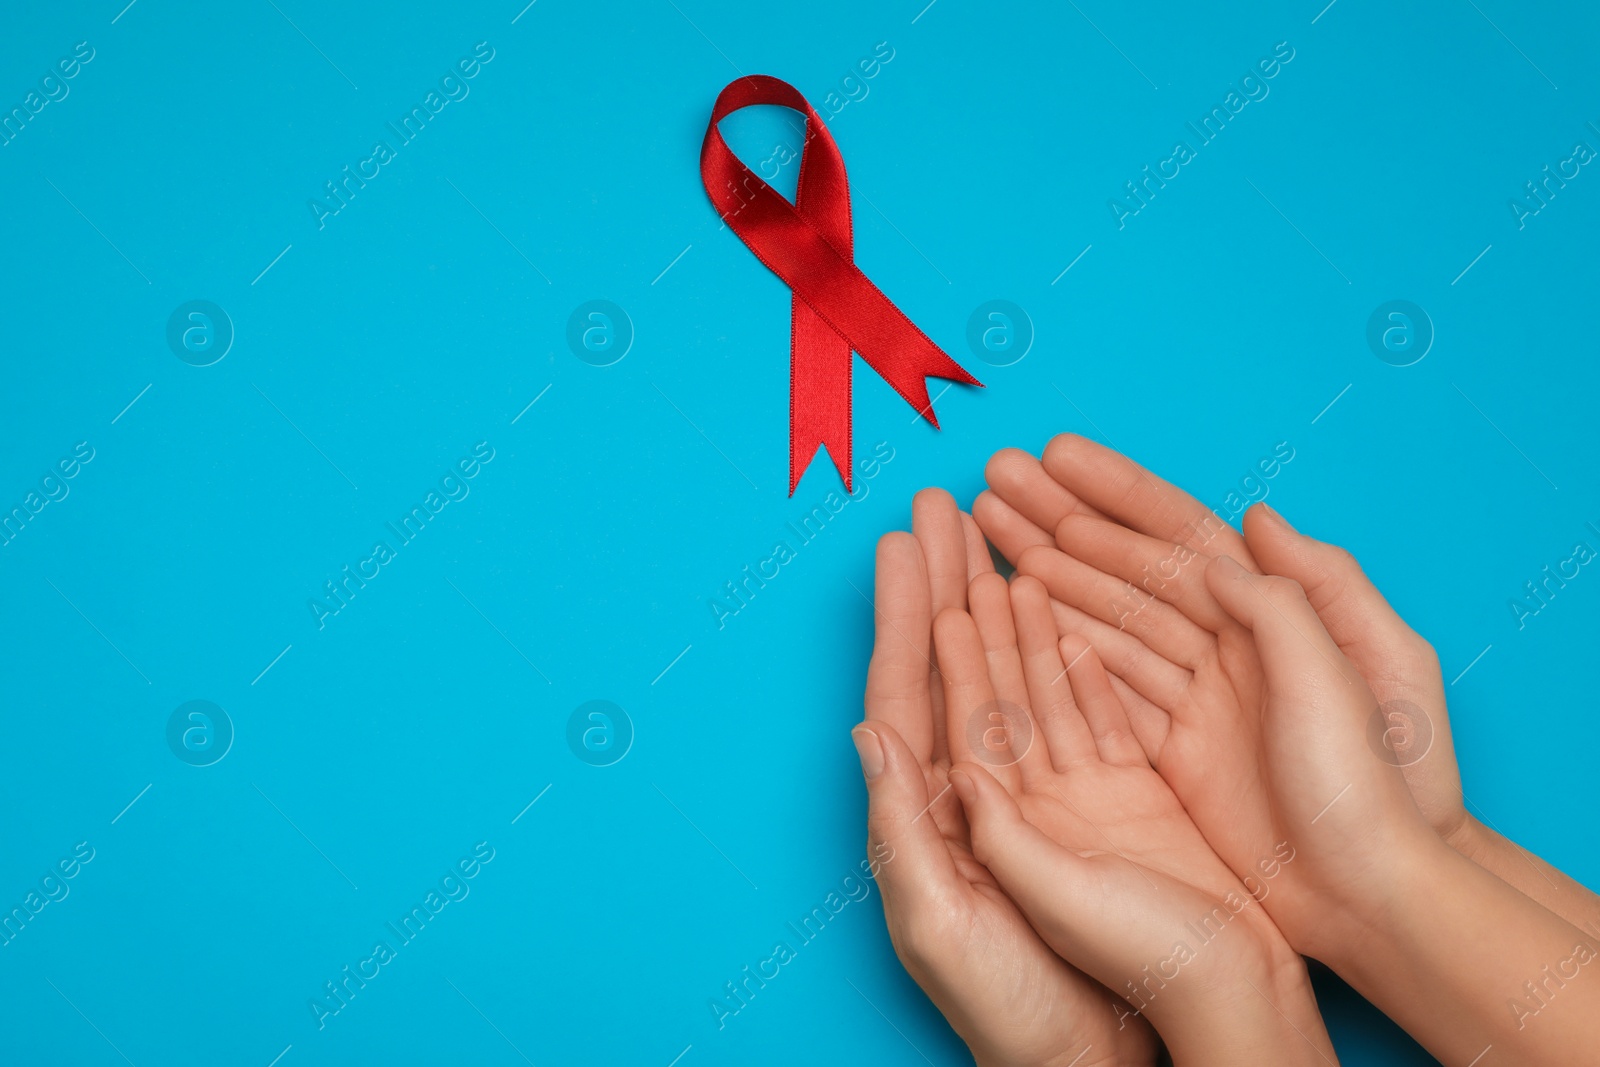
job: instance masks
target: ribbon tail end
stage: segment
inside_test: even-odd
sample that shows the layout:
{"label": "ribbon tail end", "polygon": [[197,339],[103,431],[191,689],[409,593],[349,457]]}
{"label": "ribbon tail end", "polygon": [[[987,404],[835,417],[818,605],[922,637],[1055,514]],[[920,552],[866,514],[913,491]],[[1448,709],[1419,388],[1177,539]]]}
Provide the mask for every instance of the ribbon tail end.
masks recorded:
{"label": "ribbon tail end", "polygon": [[791,467],[789,491],[788,496],[792,499],[799,483],[819,453],[825,453],[844,483],[847,493],[853,492],[852,473],[852,455],[850,442],[847,438],[840,452],[844,455],[842,460],[835,455],[835,450],[824,441],[818,441],[802,461],[799,450],[794,451],[791,456]]}
{"label": "ribbon tail end", "polygon": [[934,372],[933,376],[984,389],[985,385],[958,364],[952,362],[948,371],[940,371]]}

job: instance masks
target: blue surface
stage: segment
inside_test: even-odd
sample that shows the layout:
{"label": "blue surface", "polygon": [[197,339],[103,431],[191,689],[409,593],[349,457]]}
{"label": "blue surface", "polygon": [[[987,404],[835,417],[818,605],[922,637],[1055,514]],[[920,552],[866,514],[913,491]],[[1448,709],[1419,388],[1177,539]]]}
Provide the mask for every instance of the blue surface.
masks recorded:
{"label": "blue surface", "polygon": [[[1480,816],[1591,884],[1598,576],[1581,573],[1520,627],[1510,601],[1600,527],[1593,439],[1595,258],[1600,172],[1585,164],[1535,214],[1508,206],[1582,142],[1600,149],[1599,16],[1583,4],[1536,10],[1499,0],[1182,7],[812,3],[785,11],[724,2],[348,5],[112,2],[10,9],[0,33],[0,106],[54,94],[0,149],[6,257],[0,499],[30,510],[0,552],[6,696],[0,898],[56,894],[0,951],[8,1064],[671,1063],[965,1062],[966,1053],[892,957],[875,894],[845,910],[720,1031],[707,1004],[853,871],[862,854],[864,798],[846,728],[859,717],[874,540],[908,521],[913,490],[938,483],[970,502],[990,451],[1072,429],[1111,442],[1218,506],[1281,441],[1295,456],[1265,488],[1301,528],[1350,547],[1442,658],[1469,800]],[[784,76],[826,111],[853,180],[858,263],[902,308],[989,386],[944,393],[938,434],[858,363],[856,455],[893,454],[807,545],[788,530],[839,486],[825,459],[786,497],[788,293],[713,216],[697,175],[698,146],[713,97],[740,70]],[[1333,987],[1328,1016],[1346,1063],[1430,1062],[1374,1011]],[[1020,362],[987,366],[964,343],[972,310],[997,298],[1024,308],[1036,336]],[[1420,306],[1436,334],[1422,361],[1398,368],[1367,345],[1368,315],[1390,299]],[[634,336],[622,360],[600,368],[568,350],[568,316],[592,299],[624,308]],[[591,699],[623,708],[631,745],[606,767],[576,758],[567,720]],[[218,362],[200,320],[186,362],[167,344],[168,317],[194,299],[223,308],[235,336]],[[720,627],[712,600],[784,539],[797,549],[780,574]],[[1136,214],[1107,205],[1182,138],[1194,155]],[[743,114],[726,131],[753,165],[794,134],[773,114]],[[394,152],[336,213],[308,206],[382,139]],[[1189,130],[1234,88],[1254,96],[1209,145]],[[377,974],[334,1014],[309,1007],[348,966]],[[347,565],[373,576],[335,613],[307,607]],[[217,762],[220,720],[168,720],[195,699],[223,708],[234,737]],[[410,944],[389,930],[433,891],[440,910]],[[389,129],[433,91],[440,109],[409,144]],[[438,512],[409,544],[388,529],[433,493]],[[1282,42],[1294,55],[1269,81],[1240,82]],[[40,82],[81,41],[93,52],[65,81]],[[882,41],[894,52],[869,81],[844,80]],[[601,753],[623,722],[581,720]]]}

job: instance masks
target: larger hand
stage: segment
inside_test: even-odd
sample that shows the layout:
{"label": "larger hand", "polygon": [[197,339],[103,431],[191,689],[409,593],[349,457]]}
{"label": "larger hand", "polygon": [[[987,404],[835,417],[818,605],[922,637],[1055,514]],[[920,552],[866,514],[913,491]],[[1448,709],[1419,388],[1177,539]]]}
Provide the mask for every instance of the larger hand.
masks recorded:
{"label": "larger hand", "polygon": [[986,534],[1014,564],[1029,545],[1053,546],[1060,523],[1069,515],[1109,518],[1139,533],[1186,547],[1203,562],[1218,555],[1229,555],[1250,571],[1277,574],[1299,582],[1333,640],[1371,687],[1379,703],[1398,714],[1417,707],[1434,734],[1426,758],[1405,761],[1405,778],[1425,816],[1440,835],[1466,847],[1478,828],[1465,809],[1438,660],[1432,646],[1402,620],[1346,550],[1299,535],[1267,508],[1252,524],[1249,541],[1193,497],[1124,456],[1077,435],[1063,434],[1051,441],[1041,460],[1017,449],[1003,450],[990,459],[986,472],[991,489],[974,502],[973,514]]}
{"label": "larger hand", "polygon": [[[1023,568],[1055,572],[1052,590],[1100,617],[1094,639],[1169,714],[1164,722],[1147,722],[1141,738],[1181,780],[1184,773],[1167,745],[1197,741],[1196,753],[1210,752],[1189,725],[1209,711],[1218,717],[1214,751],[1239,745],[1254,724],[1258,769],[1243,785],[1234,819],[1226,818],[1217,789],[1195,780],[1173,785],[1214,843],[1238,869],[1239,845],[1267,828],[1287,834],[1298,857],[1266,904],[1296,946],[1323,958],[1446,1062],[1565,1063],[1591,1039],[1584,1015],[1594,993],[1552,983],[1539,997],[1529,992],[1528,975],[1570,974],[1575,960],[1596,958],[1580,932],[1446,847],[1428,827],[1396,769],[1368,745],[1368,726],[1381,711],[1294,582],[1254,575],[1225,558],[1211,561],[1201,579],[1190,551],[1084,514],[1065,518],[1056,534],[1075,559],[1036,546],[1022,553]],[[1227,637],[1231,626],[1247,627],[1260,662],[1253,667],[1237,636]],[[1267,515],[1245,520],[1252,544]],[[1255,805],[1265,796],[1265,819]]]}
{"label": "larger hand", "polygon": [[[1386,738],[1398,742],[1392,760],[1401,764],[1406,783],[1428,822],[1452,847],[1575,924],[1600,921],[1600,898],[1553,866],[1494,831],[1468,812],[1453,744],[1442,676],[1434,649],[1397,614],[1347,550],[1301,535],[1269,507],[1254,508],[1246,515],[1244,538],[1197,500],[1123,456],[1076,435],[1064,434],[1051,441],[1041,461],[1017,449],[1002,450],[991,459],[986,470],[991,488],[974,503],[974,515],[989,537],[1014,564],[1030,545],[1053,546],[1062,521],[1070,515],[1110,518],[1134,531],[1193,550],[1199,567],[1216,554],[1230,555],[1249,570],[1280,575],[1297,581],[1332,639],[1366,681],[1378,703]],[[1123,691],[1138,721],[1159,729],[1160,721],[1144,702]],[[1156,584],[1142,568],[1126,576],[1144,589]]]}
{"label": "larger hand", "polygon": [[[1598,952],[1582,932],[1449,848],[1427,826],[1394,766],[1371,751],[1366,735],[1375,701],[1318,620],[1298,585],[1284,578],[1253,575],[1225,556],[1207,568],[1205,585],[1229,615],[1252,631],[1265,677],[1262,747],[1273,822],[1302,845],[1304,883],[1281,909],[1266,901],[1274,916],[1293,915],[1284,932],[1327,962],[1445,1063],[1564,1065],[1592,1057],[1600,987],[1571,981]],[[1553,973],[1557,978],[1540,991],[1533,983]]]}

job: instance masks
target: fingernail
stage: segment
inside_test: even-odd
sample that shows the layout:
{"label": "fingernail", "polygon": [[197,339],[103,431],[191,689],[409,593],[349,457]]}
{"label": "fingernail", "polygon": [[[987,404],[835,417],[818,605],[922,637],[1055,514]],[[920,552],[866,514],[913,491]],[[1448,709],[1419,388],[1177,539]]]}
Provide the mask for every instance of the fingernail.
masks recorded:
{"label": "fingernail", "polygon": [[1215,558],[1215,563],[1221,575],[1230,579],[1238,579],[1246,573],[1240,564],[1231,557],[1226,555],[1221,555]]}
{"label": "fingernail", "polygon": [[864,726],[858,726],[851,731],[851,735],[857,749],[864,777],[869,780],[875,779],[884,770],[885,758],[881,741],[876,733]]}
{"label": "fingernail", "polygon": [[963,803],[970,803],[976,800],[976,786],[972,779],[964,770],[952,770],[947,778]]}
{"label": "fingernail", "polygon": [[1297,532],[1294,526],[1287,521],[1278,511],[1268,504],[1263,502],[1259,505],[1269,517],[1286,529],[1292,532]]}

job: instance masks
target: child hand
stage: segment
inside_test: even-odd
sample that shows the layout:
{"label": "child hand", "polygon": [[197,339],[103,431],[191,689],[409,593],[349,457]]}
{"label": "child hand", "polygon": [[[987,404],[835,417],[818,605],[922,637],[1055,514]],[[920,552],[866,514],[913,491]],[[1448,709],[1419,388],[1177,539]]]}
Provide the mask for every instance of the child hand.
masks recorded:
{"label": "child hand", "polygon": [[1333,1055],[1302,963],[1264,913],[1255,897],[1270,895],[1270,883],[1247,887],[1219,860],[1131,734],[1127,715],[1098,658],[1080,636],[1058,640],[1044,586],[1021,576],[1010,587],[996,574],[975,577],[969,592],[970,613],[947,607],[935,621],[935,639],[945,692],[950,750],[959,763],[950,775],[970,820],[974,851],[1049,944],[1128,1001],[1122,1017],[1145,1014],[1165,1038],[1178,1063],[1331,1063]]}

